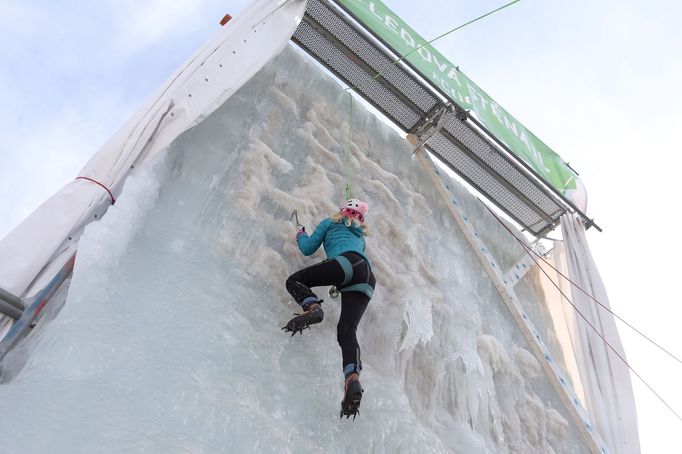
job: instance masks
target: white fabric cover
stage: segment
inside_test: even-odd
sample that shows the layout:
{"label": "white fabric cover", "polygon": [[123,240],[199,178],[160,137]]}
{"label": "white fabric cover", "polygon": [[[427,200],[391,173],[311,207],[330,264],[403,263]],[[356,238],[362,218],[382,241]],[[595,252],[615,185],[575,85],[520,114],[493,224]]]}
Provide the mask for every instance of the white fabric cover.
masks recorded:
{"label": "white fabric cover", "polygon": [[[546,259],[547,263],[538,260],[538,264],[544,273],[540,273],[540,280],[545,296],[545,306],[551,317],[555,335],[561,350],[562,366],[569,378],[573,389],[582,402],[585,402],[585,393],[582,386],[581,378],[576,358],[576,346],[580,344],[574,340],[579,336],[576,332],[577,327],[575,310],[563,296],[561,292],[571,298],[571,283],[558,273],[568,276],[567,262],[564,241],[555,241],[550,254]],[[559,286],[560,291],[556,288],[555,284]],[[550,279],[545,278],[545,273]]]}
{"label": "white fabric cover", "polygon": [[[574,309],[564,301],[563,314],[565,319],[557,324],[562,326],[556,331],[567,333],[571,338],[574,355],[568,355],[568,371],[573,380],[578,372],[581,386],[576,387],[584,396],[584,403],[601,436],[614,453],[640,453],[636,410],[629,369]],[[567,274],[571,281],[591,295],[604,306],[610,309],[607,293],[587,243],[584,226],[578,215],[566,214],[560,219],[564,243]],[[563,280],[562,289],[571,288],[570,293],[564,290],[578,309],[621,356],[625,356],[616,325],[614,316],[574,286]],[[577,365],[577,371],[569,367],[572,360]]]}
{"label": "white fabric cover", "polygon": [[[120,192],[125,178],[133,168],[169,145],[178,135],[199,122],[223,103],[271,59],[286,46],[303,16],[306,5],[306,0],[255,0],[238,16],[233,19],[179,69],[119,130],[91,159],[78,175],[94,179],[108,188],[116,195]],[[69,258],[58,254],[68,246],[68,236],[75,242],[84,225],[100,217],[111,203],[109,195],[101,186],[89,181],[80,179],[69,183],[38,208],[0,242],[0,287],[18,296],[24,296],[31,290],[29,286],[49,262],[58,255],[63,262]]]}

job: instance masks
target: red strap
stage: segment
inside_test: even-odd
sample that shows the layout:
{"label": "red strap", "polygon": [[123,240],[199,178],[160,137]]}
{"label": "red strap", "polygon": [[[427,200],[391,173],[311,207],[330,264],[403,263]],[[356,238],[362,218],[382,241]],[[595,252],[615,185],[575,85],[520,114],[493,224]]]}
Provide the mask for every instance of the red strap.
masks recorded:
{"label": "red strap", "polygon": [[115,204],[115,199],[111,191],[103,184],[98,181],[86,176],[80,176],[75,179],[82,179],[90,181],[100,186],[104,189],[106,190],[110,197],[112,202],[112,205]]}

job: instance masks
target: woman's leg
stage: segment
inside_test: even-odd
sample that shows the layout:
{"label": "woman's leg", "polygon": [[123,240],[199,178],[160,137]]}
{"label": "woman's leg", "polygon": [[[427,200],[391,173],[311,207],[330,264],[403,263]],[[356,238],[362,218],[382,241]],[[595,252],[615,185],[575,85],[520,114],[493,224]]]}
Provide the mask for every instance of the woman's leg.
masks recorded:
{"label": "woman's leg", "polygon": [[357,339],[356,333],[357,327],[368,305],[369,297],[363,293],[359,292],[344,292],[342,295],[342,306],[337,329],[337,339],[342,351],[343,367],[344,375],[347,377],[352,374],[359,374],[362,368],[360,353],[360,348]]}
{"label": "woman's leg", "polygon": [[309,306],[320,301],[316,294],[310,288],[325,285],[338,285],[342,283],[345,275],[343,269],[336,260],[330,259],[300,270],[290,276],[286,282],[286,288],[298,304],[302,306],[304,310]]}
{"label": "woman's leg", "polygon": [[350,291],[342,293],[342,306],[337,329],[337,339],[342,351],[343,369],[345,378],[344,391],[344,396],[341,403],[340,417],[353,415],[353,420],[358,413],[363,391],[358,377],[362,368],[360,349],[356,335],[357,327],[367,307],[370,297],[361,292]]}
{"label": "woman's leg", "polygon": [[[351,252],[342,254],[347,258],[352,269],[352,275],[348,283],[340,289],[342,297],[342,306],[341,313],[337,327],[337,339],[342,351],[343,365],[343,371],[348,383],[348,379],[357,379],[362,367],[360,356],[360,350],[356,335],[357,327],[366,309],[373,293],[365,291],[371,287],[372,292],[376,284],[376,280],[367,261],[357,254]],[[351,286],[356,288],[351,290]],[[363,285],[365,289],[361,290]]]}

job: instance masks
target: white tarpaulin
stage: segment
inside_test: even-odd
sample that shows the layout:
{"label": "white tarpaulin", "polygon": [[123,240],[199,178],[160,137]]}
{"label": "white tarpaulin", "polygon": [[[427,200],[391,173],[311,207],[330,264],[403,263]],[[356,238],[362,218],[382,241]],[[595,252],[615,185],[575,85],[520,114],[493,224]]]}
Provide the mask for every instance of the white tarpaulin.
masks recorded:
{"label": "white tarpaulin", "polygon": [[[552,278],[594,328],[600,331],[598,335],[564,299],[562,307],[552,312],[555,328],[563,348],[567,371],[574,382],[576,391],[584,397],[583,401],[602,438],[615,453],[639,453],[638,425],[631,380],[628,367],[606,344],[599,334],[625,359],[625,356],[613,315],[593,300],[610,309],[607,293],[587,243],[584,226],[577,215],[566,214],[560,217],[564,244],[554,256],[557,268],[574,283],[569,283],[563,277]],[[547,294],[559,294],[555,288]]]}
{"label": "white tarpaulin", "polygon": [[[45,202],[0,242],[0,287],[18,296],[33,296],[50,276],[41,276],[40,282],[34,282],[45,266],[56,258],[62,262],[68,260],[68,254],[61,254],[75,242],[86,224],[101,217],[112,202],[108,189],[116,196],[120,191],[126,176],[137,165],[166,147],[184,131],[201,121],[224,102],[270,60],[284,48],[301,20],[306,6],[306,0],[255,0],[237,17],[220,30],[218,34],[184,64],[119,130],[91,159],[78,175],[89,179],[78,179],[69,183]],[[49,270],[57,271],[59,264],[53,263]]]}
{"label": "white tarpaulin", "polygon": [[[563,368],[571,380],[572,387],[581,402],[585,402],[585,395],[582,385],[579,369],[576,358],[575,346],[579,344],[575,340],[577,336],[576,329],[576,314],[574,309],[562,295],[571,295],[570,282],[566,279],[562,278],[561,274],[568,276],[567,262],[564,241],[555,241],[550,254],[544,261],[538,261],[538,265],[544,273],[540,273],[540,279],[545,295],[545,306],[551,317],[555,333],[561,352]],[[545,273],[551,280],[545,279]],[[558,285],[559,289],[554,286]]]}

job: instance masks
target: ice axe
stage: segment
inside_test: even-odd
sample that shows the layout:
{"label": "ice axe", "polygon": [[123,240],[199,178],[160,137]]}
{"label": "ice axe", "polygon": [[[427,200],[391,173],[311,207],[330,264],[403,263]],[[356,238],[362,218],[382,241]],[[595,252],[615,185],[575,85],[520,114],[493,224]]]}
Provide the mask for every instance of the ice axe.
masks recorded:
{"label": "ice axe", "polygon": [[[298,213],[296,209],[294,209],[290,217],[290,221],[295,222],[297,228],[301,228],[304,226],[299,222],[298,217]],[[329,290],[329,294],[332,298],[336,298],[338,297],[340,293],[336,286],[332,286]]]}
{"label": "ice axe", "polygon": [[299,223],[297,210],[295,208],[292,213],[290,217],[290,221],[294,221],[295,219],[296,226],[297,228],[302,227],[303,227],[303,225]]}

